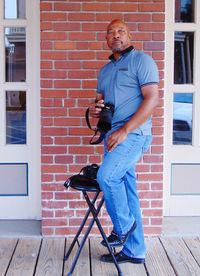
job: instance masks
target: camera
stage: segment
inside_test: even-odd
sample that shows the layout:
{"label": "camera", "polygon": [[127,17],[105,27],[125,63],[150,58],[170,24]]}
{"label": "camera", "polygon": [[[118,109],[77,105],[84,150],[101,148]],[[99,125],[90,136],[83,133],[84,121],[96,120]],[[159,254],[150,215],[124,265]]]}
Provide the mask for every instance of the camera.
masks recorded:
{"label": "camera", "polygon": [[[105,103],[105,104],[101,111],[99,116],[99,120],[95,129],[92,128],[89,119],[89,108],[87,108],[85,115],[86,122],[89,128],[95,132],[94,135],[90,141],[90,144],[94,145],[102,142],[105,136],[106,132],[107,132],[111,129],[112,119],[114,111],[114,105],[110,103]],[[98,131],[100,134],[99,138],[95,141],[93,141],[93,138],[97,135]]]}
{"label": "camera", "polygon": [[101,132],[103,132],[105,133],[111,129],[111,124],[114,111],[114,105],[110,103],[105,103],[105,104],[100,113],[100,117],[97,125],[97,129]]}

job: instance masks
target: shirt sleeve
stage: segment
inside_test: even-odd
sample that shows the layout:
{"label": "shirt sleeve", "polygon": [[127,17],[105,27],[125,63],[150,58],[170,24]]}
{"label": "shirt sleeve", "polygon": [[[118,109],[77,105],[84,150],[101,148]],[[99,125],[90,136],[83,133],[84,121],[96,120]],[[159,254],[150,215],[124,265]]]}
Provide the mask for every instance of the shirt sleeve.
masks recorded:
{"label": "shirt sleeve", "polygon": [[102,84],[101,86],[102,82],[102,72],[101,74],[102,70],[100,70],[100,71],[97,78],[97,87],[96,92],[100,94],[104,94],[103,91]]}
{"label": "shirt sleeve", "polygon": [[152,57],[142,52],[140,52],[139,56],[138,54],[137,67],[137,74],[139,83],[141,87],[146,85],[153,84],[158,84],[159,82],[159,78],[158,69],[156,64]]}

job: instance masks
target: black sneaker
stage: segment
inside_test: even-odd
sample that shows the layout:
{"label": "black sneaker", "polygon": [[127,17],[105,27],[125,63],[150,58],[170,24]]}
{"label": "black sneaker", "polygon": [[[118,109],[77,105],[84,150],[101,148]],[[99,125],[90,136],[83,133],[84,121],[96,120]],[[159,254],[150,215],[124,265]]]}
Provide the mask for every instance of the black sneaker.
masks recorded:
{"label": "black sneaker", "polygon": [[[127,240],[130,234],[135,230],[136,226],[136,222],[135,220],[131,228],[127,233],[127,234],[120,236],[116,233],[113,230],[111,233],[109,237],[107,238],[108,242],[111,247],[115,247],[122,246]],[[103,241],[105,240],[101,241],[101,244],[106,247],[107,246],[105,241]]]}
{"label": "black sneaker", "polygon": [[[136,264],[141,264],[145,263],[145,258],[140,258],[130,257],[126,255],[121,251],[118,253],[114,254],[115,258],[117,262],[117,263],[121,264],[119,263],[124,263],[128,262]],[[101,256],[100,259],[103,262],[112,263],[114,262],[112,257],[111,254],[105,254]]]}

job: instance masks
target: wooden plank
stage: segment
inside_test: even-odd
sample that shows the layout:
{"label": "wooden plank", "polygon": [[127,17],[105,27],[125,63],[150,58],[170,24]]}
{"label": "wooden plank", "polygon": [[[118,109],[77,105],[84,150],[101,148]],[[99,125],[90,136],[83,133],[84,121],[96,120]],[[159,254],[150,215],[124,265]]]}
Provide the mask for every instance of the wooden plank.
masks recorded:
{"label": "wooden plank", "polygon": [[147,270],[150,276],[171,276],[175,275],[175,273],[171,265],[163,247],[160,242],[158,238],[149,238],[147,239],[146,240],[147,249],[146,266]]}
{"label": "wooden plank", "polygon": [[[73,274],[73,276],[81,276],[79,275],[89,276],[90,274],[90,269],[89,250],[89,245],[88,240],[87,240],[83,248],[76,265]],[[75,244],[75,245],[68,259],[68,260],[65,261],[64,268],[64,274],[62,275],[67,275],[70,269],[71,265],[73,261],[78,248],[77,244]],[[65,254],[69,248],[73,239],[67,239]]]}
{"label": "wooden plank", "polygon": [[162,237],[161,240],[168,255],[175,271],[177,274],[182,276],[187,275],[200,275],[200,268],[195,260],[184,242],[181,238],[174,237],[170,237],[166,238]]}
{"label": "wooden plank", "polygon": [[0,238],[0,276],[4,276],[9,264],[11,258],[15,249],[17,243],[17,239],[11,238]]}
{"label": "wooden plank", "polygon": [[184,238],[183,238],[185,242],[195,259],[199,265],[200,267],[200,237],[186,237]]}
{"label": "wooden plank", "polygon": [[8,270],[6,275],[9,276],[13,275],[18,276],[32,276],[34,272],[37,259],[41,242],[41,238],[23,238],[25,239],[20,239],[18,243]]}
{"label": "wooden plank", "polygon": [[44,238],[42,242],[42,244],[40,252],[36,271],[35,275],[38,276],[51,275],[55,276],[60,276],[62,275],[63,261],[64,252],[65,240],[64,238]]}
{"label": "wooden plank", "polygon": [[[91,259],[91,264],[92,274],[93,276],[100,275],[105,275],[114,276],[118,275],[117,270],[114,264],[112,263],[105,263],[100,261],[100,256],[103,254],[108,254],[108,250],[100,244],[101,239],[96,239],[92,238],[90,239]],[[138,275],[142,276],[146,276],[147,275],[143,264],[134,264],[130,263],[126,262],[128,263],[120,264],[120,265],[123,275],[130,276]]]}

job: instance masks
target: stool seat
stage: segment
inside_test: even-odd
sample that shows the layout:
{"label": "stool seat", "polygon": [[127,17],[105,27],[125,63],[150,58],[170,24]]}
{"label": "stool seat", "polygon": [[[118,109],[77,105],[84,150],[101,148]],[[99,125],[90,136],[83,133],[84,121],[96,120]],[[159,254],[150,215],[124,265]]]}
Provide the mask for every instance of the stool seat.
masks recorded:
{"label": "stool seat", "polygon": [[98,183],[96,180],[88,178],[80,174],[70,177],[64,184],[64,185],[66,188],[70,187],[77,190],[82,191],[95,192],[99,192],[101,191]]}

